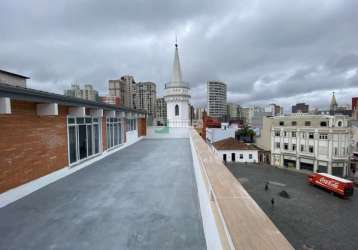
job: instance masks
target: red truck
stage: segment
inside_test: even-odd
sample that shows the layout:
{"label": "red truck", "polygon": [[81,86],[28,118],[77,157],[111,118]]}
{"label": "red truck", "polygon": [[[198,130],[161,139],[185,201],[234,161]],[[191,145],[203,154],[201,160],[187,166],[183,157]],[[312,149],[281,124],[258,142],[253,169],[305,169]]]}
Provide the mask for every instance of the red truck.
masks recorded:
{"label": "red truck", "polygon": [[354,190],[353,182],[342,178],[325,173],[315,173],[308,176],[308,181],[310,184],[324,188],[338,194],[343,197],[346,197],[353,196]]}

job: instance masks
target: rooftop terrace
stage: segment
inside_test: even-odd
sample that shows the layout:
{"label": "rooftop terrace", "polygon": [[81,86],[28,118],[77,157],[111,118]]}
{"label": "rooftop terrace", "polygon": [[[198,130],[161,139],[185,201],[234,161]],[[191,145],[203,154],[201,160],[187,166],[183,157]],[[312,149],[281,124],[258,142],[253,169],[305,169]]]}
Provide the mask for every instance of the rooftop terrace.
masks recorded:
{"label": "rooftop terrace", "polygon": [[[221,161],[195,131],[187,128],[171,129],[163,131],[148,128],[147,138],[125,148],[117,148],[118,152],[103,156],[93,164],[42,188],[0,209],[0,249],[158,249],[292,249],[291,245]],[[6,193],[1,195],[6,198]]]}
{"label": "rooftop terrace", "polygon": [[0,249],[119,249],[206,249],[206,246],[193,170],[189,139],[164,140],[143,140],[129,147],[119,151],[71,175],[45,187],[5,207],[0,209]]}

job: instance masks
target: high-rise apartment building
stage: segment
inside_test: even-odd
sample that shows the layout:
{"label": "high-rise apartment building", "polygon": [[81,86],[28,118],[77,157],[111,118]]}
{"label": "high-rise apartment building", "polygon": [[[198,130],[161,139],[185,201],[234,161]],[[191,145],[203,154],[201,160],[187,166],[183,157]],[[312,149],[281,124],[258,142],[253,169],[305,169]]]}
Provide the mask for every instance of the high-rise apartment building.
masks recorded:
{"label": "high-rise apartment building", "polygon": [[156,120],[156,125],[165,125],[168,123],[166,122],[167,116],[167,106],[164,98],[163,97],[161,98],[156,98],[156,105],[155,110]]}
{"label": "high-rise apartment building", "polygon": [[205,112],[205,108],[195,108],[195,119],[198,120],[202,120],[203,118],[203,113]]}
{"label": "high-rise apartment building", "polygon": [[218,81],[208,81],[207,84],[207,98],[208,114],[210,117],[222,119],[226,116],[227,112],[227,87],[225,83]]}
{"label": "high-rise apartment building", "polygon": [[308,105],[304,103],[297,103],[297,104],[292,106],[292,113],[308,113],[309,111],[309,105]]}
{"label": "high-rise apartment building", "polygon": [[272,116],[282,115],[283,113],[283,107],[280,106],[275,104],[270,104],[265,107],[265,112],[270,113],[271,117]]}
{"label": "high-rise apartment building", "polygon": [[119,79],[113,80],[109,80],[109,95],[112,96],[119,96],[121,101],[121,104],[127,107],[134,108],[133,97],[134,93],[135,83],[133,76],[128,75],[124,75],[126,76],[123,76]]}
{"label": "high-rise apartment building", "polygon": [[121,105],[123,105],[130,108],[146,110],[148,115],[148,119],[153,119],[155,111],[156,99],[156,84],[152,82],[140,82],[136,83],[133,76],[126,75],[116,80],[109,80],[109,96],[116,96],[120,97]]}
{"label": "high-rise apartment building", "polygon": [[[244,107],[240,108],[240,118],[243,119],[244,123],[249,126],[253,126],[254,120],[257,120],[257,117],[267,115],[269,115],[268,111],[266,114],[265,109],[266,108],[264,108],[260,106],[253,106],[249,107]],[[262,114],[263,114],[265,115],[261,115]]]}
{"label": "high-rise apartment building", "polygon": [[239,116],[238,112],[239,106],[238,104],[232,103],[228,103],[227,106],[227,114],[230,119],[234,118],[238,118]]}
{"label": "high-rise apartment building", "polygon": [[135,95],[133,95],[133,98],[134,108],[146,110],[148,115],[152,115],[155,113],[156,99],[156,84],[152,82],[140,82],[136,84],[135,83],[134,91]]}
{"label": "high-rise apartment building", "polygon": [[133,108],[137,109],[146,110],[147,114],[148,124],[152,125],[153,124],[153,120],[155,116],[156,102],[156,84],[152,82],[140,82],[133,85],[133,93],[132,97],[133,103]]}
{"label": "high-rise apartment building", "polygon": [[358,97],[352,97],[352,110],[354,110],[358,109]]}
{"label": "high-rise apartment building", "polygon": [[251,108],[249,107],[240,107],[239,110],[239,118],[244,122],[242,123],[247,124],[249,122],[250,116],[250,115],[252,116]]}
{"label": "high-rise apartment building", "polygon": [[358,120],[358,97],[352,97],[352,119],[354,120]]}
{"label": "high-rise apartment building", "polygon": [[65,90],[64,93],[65,95],[75,97],[81,98],[87,100],[98,101],[98,93],[94,88],[93,90],[93,86],[89,84],[84,85],[84,88],[82,89],[79,84],[72,84],[70,89]]}

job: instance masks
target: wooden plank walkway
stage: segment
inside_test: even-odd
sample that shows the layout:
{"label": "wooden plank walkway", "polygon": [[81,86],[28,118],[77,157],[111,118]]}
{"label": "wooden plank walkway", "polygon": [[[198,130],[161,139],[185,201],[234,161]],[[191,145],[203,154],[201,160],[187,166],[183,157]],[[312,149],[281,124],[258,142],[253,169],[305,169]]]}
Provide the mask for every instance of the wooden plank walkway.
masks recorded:
{"label": "wooden plank walkway", "polygon": [[191,135],[196,152],[201,166],[208,192],[211,190],[212,206],[214,203],[213,211],[218,223],[222,223],[218,227],[220,232],[223,248],[228,249],[232,248],[237,249],[256,249],[260,250],[267,249],[294,249],[291,245],[277,228],[246,191],[243,187],[202,139],[196,131],[192,130]]}

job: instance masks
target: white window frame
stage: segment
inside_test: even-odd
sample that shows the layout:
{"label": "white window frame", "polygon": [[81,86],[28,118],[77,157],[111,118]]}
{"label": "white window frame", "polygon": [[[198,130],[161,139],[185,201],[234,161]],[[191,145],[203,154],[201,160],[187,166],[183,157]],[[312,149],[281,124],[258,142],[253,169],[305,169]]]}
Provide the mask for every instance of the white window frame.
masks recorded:
{"label": "white window frame", "polygon": [[[124,126],[123,125],[122,119],[118,117],[107,117],[106,120],[106,140],[107,150],[111,150],[118,147],[122,146],[124,142],[123,133]],[[115,142],[115,124],[117,124],[117,142]],[[109,137],[109,145],[108,142],[108,135]],[[108,132],[108,127],[111,130],[109,131]]]}
{"label": "white window frame", "polygon": [[[75,116],[67,115],[66,119],[67,131],[67,145],[68,163],[68,167],[72,167],[82,162],[97,156],[101,154],[102,152],[102,121],[100,117],[85,116],[81,116],[79,117]],[[78,130],[80,125],[85,125],[86,127],[86,139],[87,143],[86,150],[86,157],[82,159],[80,159],[79,145],[79,134]],[[75,127],[75,133],[76,141],[75,145],[76,151],[76,161],[75,161],[71,163],[70,149],[70,145],[69,128],[71,127]],[[92,151],[92,155],[88,155],[88,143],[87,126],[92,124],[91,128],[92,138],[92,146],[91,144]],[[95,153],[95,145],[93,125],[98,125],[98,151],[99,152]],[[82,118],[84,119],[84,123],[77,123],[77,118]],[[86,118],[91,118],[91,122],[89,124],[86,120]],[[74,123],[69,123],[69,119],[74,119]],[[95,122],[94,119],[98,119]]]}

